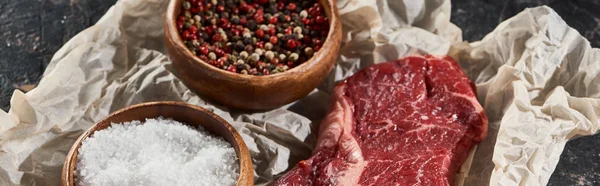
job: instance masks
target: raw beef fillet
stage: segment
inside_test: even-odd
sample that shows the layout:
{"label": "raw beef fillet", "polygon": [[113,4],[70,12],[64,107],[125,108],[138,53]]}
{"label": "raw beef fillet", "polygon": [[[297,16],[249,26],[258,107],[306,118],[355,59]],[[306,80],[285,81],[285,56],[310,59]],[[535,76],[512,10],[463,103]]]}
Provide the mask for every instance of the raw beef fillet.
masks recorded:
{"label": "raw beef fillet", "polygon": [[373,65],[358,72],[336,86],[333,95],[333,101],[330,111],[320,126],[318,141],[312,157],[299,163],[292,169],[276,181],[273,185],[304,186],[319,186],[323,185],[346,186],[372,185],[379,186],[398,185],[402,186],[417,185],[427,186],[446,185],[453,185],[455,175],[467,156],[471,148],[485,138],[487,133],[487,119],[483,110],[476,98],[473,84],[450,57],[438,58],[431,56],[413,56],[395,61]]}

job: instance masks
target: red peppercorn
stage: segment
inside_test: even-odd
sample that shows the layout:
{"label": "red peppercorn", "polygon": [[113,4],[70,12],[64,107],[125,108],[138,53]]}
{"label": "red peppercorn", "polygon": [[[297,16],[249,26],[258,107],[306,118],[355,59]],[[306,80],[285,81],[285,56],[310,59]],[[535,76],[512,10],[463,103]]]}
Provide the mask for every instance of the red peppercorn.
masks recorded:
{"label": "red peppercorn", "polygon": [[295,39],[291,39],[286,42],[286,47],[288,47],[290,49],[295,49],[298,45],[297,41],[293,40]]}
{"label": "red peppercorn", "polygon": [[264,15],[256,14],[254,15],[254,19],[258,24],[259,22],[259,24],[264,22]]}
{"label": "red peppercorn", "polygon": [[273,24],[277,24],[278,20],[277,17],[273,16],[269,18],[269,23]]}
{"label": "red peppercorn", "polygon": [[291,34],[292,32],[292,28],[289,28],[285,29],[285,34]]}
{"label": "red peppercorn", "polygon": [[265,69],[262,70],[263,75],[269,75],[270,74],[269,70],[265,68]]}
{"label": "red peppercorn", "polygon": [[304,43],[306,44],[310,44],[312,41],[310,37],[309,36],[305,36],[302,38]]}
{"label": "red peppercorn", "polygon": [[313,25],[311,28],[312,30],[319,31],[321,30],[321,26],[317,25]]}
{"label": "red peppercorn", "polygon": [[209,51],[208,47],[204,46],[200,47],[200,50],[199,50],[202,55],[208,55]]}
{"label": "red peppercorn", "polygon": [[322,43],[323,42],[319,39],[315,39],[317,38],[313,39],[312,42],[316,45],[321,45]]}
{"label": "red peppercorn", "polygon": [[180,30],[180,32],[183,28],[183,21],[179,21],[178,20],[177,25],[178,30]]}
{"label": "red peppercorn", "polygon": [[193,6],[199,7],[203,7],[204,5],[202,1],[195,1],[191,3]]}
{"label": "red peppercorn", "polygon": [[265,4],[269,1],[267,0],[257,0],[254,2],[258,2],[256,3],[263,5],[261,4]]}
{"label": "red peppercorn", "polygon": [[295,66],[294,62],[290,61],[287,62],[288,67],[293,68],[291,67],[295,67]]}
{"label": "red peppercorn", "polygon": [[284,18],[285,21],[287,22],[291,22],[291,17],[289,15],[285,15]]}
{"label": "red peppercorn", "polygon": [[204,27],[205,32],[209,35],[212,35],[214,32],[214,30],[210,27]]}
{"label": "red peppercorn", "polygon": [[238,15],[239,13],[239,8],[236,7],[232,9],[232,13],[235,15]]}
{"label": "red peppercorn", "polygon": [[312,13],[309,12],[313,18],[314,17],[322,14],[322,10],[318,3],[315,4],[315,5]]}
{"label": "red peppercorn", "polygon": [[229,22],[227,18],[220,18],[218,23],[220,24],[218,25],[223,25],[229,23]]}
{"label": "red peppercorn", "polygon": [[324,31],[326,30],[322,31],[321,32],[321,37],[323,37],[327,36],[328,32],[329,31]]}
{"label": "red peppercorn", "polygon": [[257,37],[260,38],[264,37],[264,31],[262,29],[258,29],[255,34],[256,34]]}
{"label": "red peppercorn", "polygon": [[279,58],[275,57],[276,58],[271,59],[270,63],[271,61],[271,65],[272,64],[276,65],[279,64]]}
{"label": "red peppercorn", "polygon": [[204,10],[208,10],[211,9],[213,5],[210,3],[206,3],[204,8],[206,9]]}
{"label": "red peppercorn", "polygon": [[269,42],[273,44],[277,44],[278,40],[278,38],[277,37],[273,35],[273,36],[270,37]]}
{"label": "red peppercorn", "polygon": [[264,48],[264,42],[260,41],[262,42],[257,42],[256,47],[259,48]]}
{"label": "red peppercorn", "polygon": [[227,59],[223,57],[222,57],[218,59],[217,62],[219,67],[221,67],[225,65],[225,62]]}
{"label": "red peppercorn", "polygon": [[322,16],[316,16],[315,20],[317,24],[322,24],[326,21],[324,17]]}
{"label": "red peppercorn", "polygon": [[313,48],[314,52],[318,52],[320,50],[321,46],[319,45],[318,45]]}
{"label": "red peppercorn", "polygon": [[183,31],[182,35],[184,38],[184,39],[188,40],[187,39],[191,37],[191,34],[188,30],[184,30],[186,31]]}
{"label": "red peppercorn", "polygon": [[198,8],[194,7],[192,7],[192,9],[191,7],[189,11],[194,14],[198,13],[199,12]]}
{"label": "red peppercorn", "polygon": [[184,22],[186,20],[184,16],[179,16],[177,21],[180,22],[178,21]]}
{"label": "red peppercorn", "polygon": [[289,3],[287,7],[288,10],[292,11],[296,10],[296,4],[294,3]]}
{"label": "red peppercorn", "polygon": [[223,12],[225,9],[225,7],[221,5],[218,5],[216,9],[218,12]]}
{"label": "red peppercorn", "polygon": [[302,23],[305,25],[309,25],[310,23],[310,19],[306,18],[302,18]]}
{"label": "red peppercorn", "polygon": [[199,58],[203,61],[207,62],[208,60],[208,58],[204,55],[198,54]]}
{"label": "red peppercorn", "polygon": [[271,28],[268,30],[268,34],[272,36],[276,35],[276,30],[273,26],[273,28]]}
{"label": "red peppercorn", "polygon": [[221,57],[226,56],[226,55],[225,51],[217,48],[216,50],[215,48],[215,52],[217,56]]}
{"label": "red peppercorn", "polygon": [[216,60],[209,60],[209,64],[214,66],[218,65],[217,64]]}
{"label": "red peppercorn", "polygon": [[247,3],[242,1],[239,6],[240,10],[244,12],[248,12],[248,7]]}
{"label": "red peppercorn", "polygon": [[233,29],[232,32],[232,34],[236,36],[240,36],[241,32],[239,30],[235,29]]}
{"label": "red peppercorn", "polygon": [[217,33],[213,35],[212,39],[214,42],[218,42],[222,41],[222,36],[218,33]]}
{"label": "red peppercorn", "polygon": [[229,71],[235,73],[237,73],[237,67],[236,69],[235,65],[231,65],[226,69]]}
{"label": "red peppercorn", "polygon": [[283,10],[283,9],[285,5],[284,3],[280,1],[280,2],[277,3],[277,9],[279,10]]}
{"label": "red peppercorn", "polygon": [[197,32],[197,27],[195,25],[191,25],[188,29],[191,34],[196,34]]}
{"label": "red peppercorn", "polygon": [[240,21],[240,25],[246,25],[247,21],[247,19],[245,18],[241,18]]}

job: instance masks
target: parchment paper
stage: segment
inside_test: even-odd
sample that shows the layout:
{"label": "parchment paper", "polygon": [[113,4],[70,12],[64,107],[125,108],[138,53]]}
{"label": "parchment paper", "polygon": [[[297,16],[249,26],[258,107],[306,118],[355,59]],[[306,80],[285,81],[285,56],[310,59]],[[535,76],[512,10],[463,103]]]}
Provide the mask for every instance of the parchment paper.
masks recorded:
{"label": "parchment paper", "polygon": [[[246,113],[228,109],[200,98],[184,86],[173,74],[163,41],[163,16],[168,0],[129,0],[117,2],[98,23],[75,36],[56,53],[37,88],[25,94],[16,89],[11,100],[11,110],[7,113],[0,110],[0,185],[58,185],[65,155],[74,141],[83,131],[115,110],[137,103],[162,100],[182,101],[202,106],[216,113],[231,123],[242,135],[253,157],[256,185],[264,185],[302,159],[309,157],[316,138],[314,131],[327,111],[330,91],[335,82],[349,76],[362,67],[412,54],[430,54],[443,55],[449,53],[458,58],[466,73],[477,83],[478,97],[490,119],[490,135],[474,154],[470,173],[466,180],[467,185],[479,185],[487,183],[494,185],[542,185],[546,183],[556,164],[566,141],[576,136],[593,134],[598,130],[599,102],[597,98],[600,94],[597,83],[599,69],[597,49],[591,49],[588,42],[575,31],[567,26],[553,11],[545,7],[528,10],[505,22],[480,42],[470,44],[462,43],[460,29],[450,23],[450,2],[441,0],[418,1],[414,0],[384,1],[339,0],[338,5],[343,22],[343,43],[338,63],[328,79],[308,96],[294,103],[263,113]],[[467,175],[469,166],[464,166],[462,174]]]}

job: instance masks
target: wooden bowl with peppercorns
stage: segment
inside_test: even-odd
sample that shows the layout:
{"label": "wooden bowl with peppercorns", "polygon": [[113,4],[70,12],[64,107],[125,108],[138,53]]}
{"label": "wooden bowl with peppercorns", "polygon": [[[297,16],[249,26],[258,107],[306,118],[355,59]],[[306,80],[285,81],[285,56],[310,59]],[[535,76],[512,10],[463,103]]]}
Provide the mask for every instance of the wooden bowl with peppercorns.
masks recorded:
{"label": "wooden bowl with peppercorns", "polygon": [[165,24],[165,37],[169,56],[173,64],[176,75],[192,90],[200,95],[230,107],[247,110],[263,110],[276,108],[304,97],[323,81],[331,70],[337,59],[341,40],[341,25],[335,0],[304,1],[300,0],[269,0],[171,0],[167,10]]}

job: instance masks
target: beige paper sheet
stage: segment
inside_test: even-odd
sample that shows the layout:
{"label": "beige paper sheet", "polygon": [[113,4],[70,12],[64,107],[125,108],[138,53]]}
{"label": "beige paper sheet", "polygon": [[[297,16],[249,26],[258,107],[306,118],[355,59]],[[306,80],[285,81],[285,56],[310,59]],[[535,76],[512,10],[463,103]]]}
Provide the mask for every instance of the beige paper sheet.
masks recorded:
{"label": "beige paper sheet", "polygon": [[316,139],[314,130],[327,111],[329,100],[329,91],[335,83],[367,65],[392,60],[410,54],[452,54],[459,59],[466,73],[478,84],[478,96],[490,118],[490,136],[475,153],[466,185],[480,185],[485,182],[494,185],[542,185],[546,183],[556,164],[565,142],[576,136],[593,134],[598,130],[599,102],[597,98],[600,94],[598,84],[599,63],[594,64],[599,52],[589,47],[589,43],[575,31],[567,26],[553,11],[545,7],[528,10],[505,22],[480,42],[469,44],[461,43],[461,30],[449,22],[451,2],[442,0],[363,1],[357,0],[339,0],[338,5],[343,22],[344,39],[338,63],[328,79],[308,96],[294,103],[263,113],[245,113],[225,108],[204,100],[186,88],[173,74],[163,41],[162,18],[168,0],[129,0],[117,2],[98,23],[75,36],[56,53],[37,88],[25,94],[16,89],[11,101],[11,110],[7,113],[0,110],[0,185],[58,185],[65,154],[79,134],[110,113],[126,106],[149,101],[166,100],[182,101],[202,106],[223,117],[238,129],[248,146],[253,158],[257,185],[264,185],[289,168],[296,162],[309,156]]}

